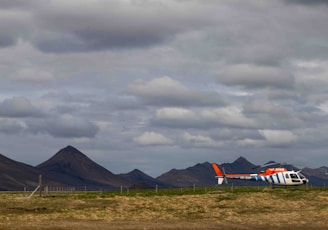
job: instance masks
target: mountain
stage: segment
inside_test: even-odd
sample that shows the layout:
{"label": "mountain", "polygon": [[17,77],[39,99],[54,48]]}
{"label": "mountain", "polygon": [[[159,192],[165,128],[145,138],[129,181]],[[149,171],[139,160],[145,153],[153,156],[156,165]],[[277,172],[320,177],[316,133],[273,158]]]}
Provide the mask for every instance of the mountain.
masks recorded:
{"label": "mountain", "polygon": [[307,167],[303,169],[302,168],[302,173],[306,174],[310,176],[314,176],[320,178],[324,177],[328,177],[328,167],[323,167],[325,166],[315,169],[307,168]]}
{"label": "mountain", "polygon": [[[39,175],[43,174],[43,172],[39,170],[32,166],[12,160],[0,154],[0,190],[4,191],[11,190],[9,191],[18,190],[22,191],[23,189],[30,190],[34,190],[38,186],[39,182]],[[51,176],[43,175],[42,179],[43,183],[50,184],[54,186],[62,186],[64,185]]]}
{"label": "mountain", "polygon": [[243,157],[240,157],[232,163],[224,163],[219,166],[222,168],[224,168],[225,172],[228,173],[247,173],[254,172],[254,168],[257,166],[248,161],[247,159]]}
{"label": "mountain", "polygon": [[157,186],[160,188],[163,188],[172,187],[172,185],[155,179],[148,175],[137,169],[134,169],[134,170],[126,174],[118,174],[119,177],[123,180],[129,183],[131,187],[154,188]]}
{"label": "mountain", "polygon": [[39,165],[36,168],[55,177],[65,183],[74,186],[101,186],[110,188],[130,185],[127,182],[93,161],[81,152],[72,146],[68,146],[62,149],[58,152],[52,157],[50,159]]}
{"label": "mountain", "polygon": [[[214,171],[209,162],[200,163],[185,169],[173,169],[156,178],[150,176],[137,169],[125,174],[114,174],[108,170],[94,162],[84,154],[72,146],[67,146],[59,151],[48,160],[35,167],[19,162],[10,159],[0,154],[0,190],[24,190],[24,188],[30,191],[34,189],[38,186],[39,175],[43,175],[43,185],[51,187],[75,187],[79,189],[87,187],[88,190],[111,189],[116,189],[122,186],[126,188],[153,188],[157,186],[161,188],[173,187],[212,186],[217,184]],[[240,157],[232,163],[224,163],[218,166],[227,173],[258,173],[261,168],[257,168],[244,157]],[[326,186],[328,175],[328,167],[322,167],[317,169],[304,168],[302,172],[310,181],[309,186]],[[235,180],[229,180],[229,187],[232,183],[235,185],[268,185],[262,182],[255,182]],[[291,165],[288,165],[288,168],[297,169]]]}
{"label": "mountain", "polygon": [[196,164],[195,166],[184,169],[176,170],[178,169],[173,169],[167,172],[156,178],[157,180],[162,182],[164,183],[171,184],[176,187],[190,187],[194,185],[199,186],[213,186],[216,182],[216,180],[214,176],[214,172],[210,163],[206,162],[201,164]]}
{"label": "mountain", "polygon": [[[159,181],[172,184],[176,187],[189,187],[194,185],[199,186],[213,186],[216,182],[215,174],[210,163],[206,162],[202,164],[196,164],[195,166],[184,169],[176,170],[178,169],[173,169],[167,172],[156,178]],[[227,173],[258,173],[264,169],[253,164],[243,157],[240,157],[231,163],[224,163],[218,166]],[[310,169],[306,168],[301,171],[310,181],[310,185],[317,186],[324,186],[328,177],[327,172],[327,167],[323,167],[318,169]],[[241,180],[228,180],[228,186],[231,186],[232,183],[237,186],[256,186],[269,185],[264,182],[260,182]],[[282,165],[290,170],[297,170],[297,168],[292,165]],[[273,167],[281,167],[280,165],[272,166]],[[225,183],[222,185],[225,186]]]}
{"label": "mountain", "polygon": [[157,185],[160,187],[166,187],[170,186],[165,183],[160,182],[137,169],[134,170],[126,174],[120,174],[116,175],[96,163],[90,159],[84,154],[72,146],[68,146],[62,149],[47,161],[37,166],[41,171],[52,175],[60,179],[63,183],[75,186],[88,186],[88,188],[92,188],[101,187],[109,189],[122,186],[125,187],[129,187],[140,184],[143,184],[143,186],[154,187]]}
{"label": "mountain", "polygon": [[328,185],[328,167],[324,167],[325,166],[316,169],[306,168],[302,169],[302,173],[310,180],[310,184],[317,186],[324,186],[324,187]]}
{"label": "mountain", "polygon": [[[212,186],[216,184],[216,180],[214,171],[209,161],[201,164],[196,164],[195,166],[184,169],[176,170],[178,169],[173,169],[167,172],[156,178],[158,180],[166,183],[170,183],[177,187],[187,187],[195,185],[198,186]],[[220,168],[223,168],[226,173],[247,173],[251,171],[256,166],[247,161],[245,157],[240,157],[232,163],[225,163],[220,165]],[[233,183],[236,185],[246,185],[253,184],[253,182],[243,181],[234,181]]]}
{"label": "mountain", "polygon": [[[231,163],[224,163],[220,165],[220,169],[224,169],[225,173],[256,173],[261,169],[254,169],[258,167],[257,166],[251,163],[244,157],[241,156],[233,162]],[[242,180],[228,180],[228,186],[231,186],[231,184],[238,186],[242,186],[267,185],[266,183],[262,182],[257,182]]]}

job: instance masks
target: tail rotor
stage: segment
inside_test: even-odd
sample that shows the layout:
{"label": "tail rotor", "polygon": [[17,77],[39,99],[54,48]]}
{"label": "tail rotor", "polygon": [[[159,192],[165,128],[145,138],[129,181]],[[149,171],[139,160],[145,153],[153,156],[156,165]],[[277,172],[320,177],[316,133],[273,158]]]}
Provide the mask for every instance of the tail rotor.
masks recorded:
{"label": "tail rotor", "polygon": [[224,180],[226,184],[227,182],[225,175],[224,169],[222,167],[223,173],[222,172],[218,166],[217,164],[213,163],[212,162],[212,166],[217,176],[216,176],[218,179],[218,183],[220,186],[223,182]]}
{"label": "tail rotor", "polygon": [[[228,184],[228,181],[226,177],[224,176],[224,180],[225,184]],[[224,167],[221,167],[224,175],[227,174],[225,172],[225,171]]]}

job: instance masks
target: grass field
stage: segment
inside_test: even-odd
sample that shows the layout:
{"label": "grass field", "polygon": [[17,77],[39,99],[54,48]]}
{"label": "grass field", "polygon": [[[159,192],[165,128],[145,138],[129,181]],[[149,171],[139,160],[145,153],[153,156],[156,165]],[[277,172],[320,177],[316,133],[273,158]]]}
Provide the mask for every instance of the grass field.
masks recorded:
{"label": "grass field", "polygon": [[158,190],[157,194],[154,190],[115,192],[50,193],[41,197],[37,195],[27,200],[28,193],[0,193],[0,229],[116,229],[243,229],[328,229],[328,189],[311,188],[307,189],[303,188],[273,189],[261,187],[235,187],[233,191],[228,187],[212,188]]}

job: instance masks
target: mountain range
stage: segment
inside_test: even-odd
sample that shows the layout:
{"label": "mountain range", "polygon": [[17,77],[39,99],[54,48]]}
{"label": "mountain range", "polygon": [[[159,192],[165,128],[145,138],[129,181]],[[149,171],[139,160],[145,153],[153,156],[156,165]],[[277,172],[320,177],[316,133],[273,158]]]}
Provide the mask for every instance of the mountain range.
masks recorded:
{"label": "mountain range", "polygon": [[[71,146],[67,146],[59,151],[48,160],[34,167],[23,163],[12,160],[0,154],[0,191],[9,191],[32,190],[38,186],[39,175],[42,175],[42,182],[44,186],[55,187],[73,187],[77,189],[100,190],[111,190],[121,188],[153,188],[157,186],[160,188],[199,186],[197,187],[214,186],[216,183],[215,174],[209,162],[199,163],[191,167],[184,169],[172,169],[156,178],[150,176],[137,169],[125,174],[115,174],[93,161],[77,149]],[[229,173],[247,173],[251,172],[256,173],[256,166],[243,157],[240,157],[232,163],[224,163],[219,166]],[[310,179],[310,185],[317,186],[326,186],[328,167],[322,167],[317,169],[303,168],[302,172],[306,177]],[[259,185],[259,182],[240,181],[235,180],[233,185]]]}

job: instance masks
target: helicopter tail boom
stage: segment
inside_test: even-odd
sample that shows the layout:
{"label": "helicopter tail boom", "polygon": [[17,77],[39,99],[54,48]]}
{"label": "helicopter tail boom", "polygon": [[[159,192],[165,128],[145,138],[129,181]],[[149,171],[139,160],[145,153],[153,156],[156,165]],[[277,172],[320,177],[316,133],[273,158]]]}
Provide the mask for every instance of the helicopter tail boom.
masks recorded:
{"label": "helicopter tail boom", "polygon": [[212,166],[217,176],[216,176],[218,179],[218,184],[221,185],[223,183],[225,176],[219,168],[217,164],[213,163],[212,162]]}
{"label": "helicopter tail boom", "polygon": [[212,166],[214,170],[218,177],[219,176],[224,177],[224,175],[220,169],[219,168],[217,164],[213,163],[212,162]]}

